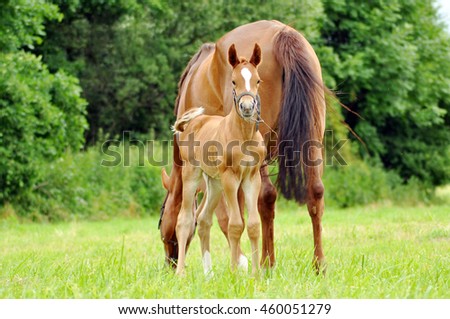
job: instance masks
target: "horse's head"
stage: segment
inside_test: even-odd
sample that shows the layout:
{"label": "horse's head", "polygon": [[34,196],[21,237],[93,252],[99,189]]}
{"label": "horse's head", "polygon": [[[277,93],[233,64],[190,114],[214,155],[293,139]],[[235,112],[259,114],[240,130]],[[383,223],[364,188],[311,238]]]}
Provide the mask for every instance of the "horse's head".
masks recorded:
{"label": "horse's head", "polygon": [[233,69],[232,74],[232,80],[234,100],[236,111],[245,119],[249,119],[255,116],[255,114],[259,113],[260,103],[258,93],[258,88],[261,81],[256,67],[261,63],[261,47],[256,43],[253,50],[253,53],[249,61],[244,58],[239,58],[234,44],[231,45],[228,51],[228,60]]}

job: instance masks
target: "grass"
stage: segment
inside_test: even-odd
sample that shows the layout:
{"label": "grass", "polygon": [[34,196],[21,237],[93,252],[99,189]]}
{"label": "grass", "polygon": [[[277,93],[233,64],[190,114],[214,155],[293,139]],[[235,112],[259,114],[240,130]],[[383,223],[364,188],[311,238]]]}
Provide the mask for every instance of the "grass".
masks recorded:
{"label": "grass", "polygon": [[[450,205],[422,207],[377,206],[347,209],[328,209],[324,218],[324,243],[328,264],[327,276],[316,276],[311,266],[312,254],[311,224],[305,209],[286,203],[280,203],[275,222],[277,267],[256,279],[246,274],[229,272],[229,249],[215,222],[212,235],[212,253],[215,276],[209,280],[203,276],[198,236],[194,241],[188,253],[188,266],[186,278],[179,278],[163,266],[163,249],[157,228],[157,217],[121,219],[102,221],[67,222],[56,224],[21,223],[13,218],[0,220],[0,298],[450,298]],[[248,239],[244,233],[243,246],[248,256],[249,248]]]}

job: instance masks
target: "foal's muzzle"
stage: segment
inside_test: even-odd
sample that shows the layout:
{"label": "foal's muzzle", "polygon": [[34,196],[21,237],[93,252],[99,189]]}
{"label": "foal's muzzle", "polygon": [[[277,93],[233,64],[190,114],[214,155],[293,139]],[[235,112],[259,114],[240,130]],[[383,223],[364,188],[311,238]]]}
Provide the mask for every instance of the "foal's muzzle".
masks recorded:
{"label": "foal's muzzle", "polygon": [[[233,93],[234,103],[236,110],[241,117],[248,121],[254,120],[256,124],[256,132],[259,128],[259,123],[261,120],[260,114],[260,110],[261,104],[259,95],[257,93],[256,95],[250,92],[244,92],[238,95],[237,95],[235,90],[233,88]],[[256,113],[256,119],[253,118]]]}
{"label": "foal's muzzle", "polygon": [[242,98],[240,102],[239,103],[239,109],[241,113],[244,118],[250,118],[254,116],[256,107],[257,107],[257,102],[255,99],[251,98],[248,99],[245,99],[244,102]]}

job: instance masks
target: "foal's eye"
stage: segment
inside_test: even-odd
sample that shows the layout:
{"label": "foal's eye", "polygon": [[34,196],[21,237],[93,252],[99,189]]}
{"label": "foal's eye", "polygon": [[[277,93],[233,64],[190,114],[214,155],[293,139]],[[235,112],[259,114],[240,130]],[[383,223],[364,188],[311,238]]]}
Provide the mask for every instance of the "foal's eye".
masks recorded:
{"label": "foal's eye", "polygon": [[233,80],[232,83],[235,87],[236,84],[235,80],[234,82]]}
{"label": "foal's eye", "polygon": [[261,82],[261,80],[257,80],[257,84],[260,84]]}

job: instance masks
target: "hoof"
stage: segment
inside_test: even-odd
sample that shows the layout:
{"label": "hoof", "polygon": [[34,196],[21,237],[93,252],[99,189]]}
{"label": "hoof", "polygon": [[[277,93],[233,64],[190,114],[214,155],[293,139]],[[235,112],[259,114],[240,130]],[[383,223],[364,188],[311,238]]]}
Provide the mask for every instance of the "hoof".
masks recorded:
{"label": "hoof", "polygon": [[317,259],[319,258],[314,258],[313,263],[313,265],[315,269],[317,275],[321,275],[319,274],[325,275],[327,270],[327,264],[325,258]]}

